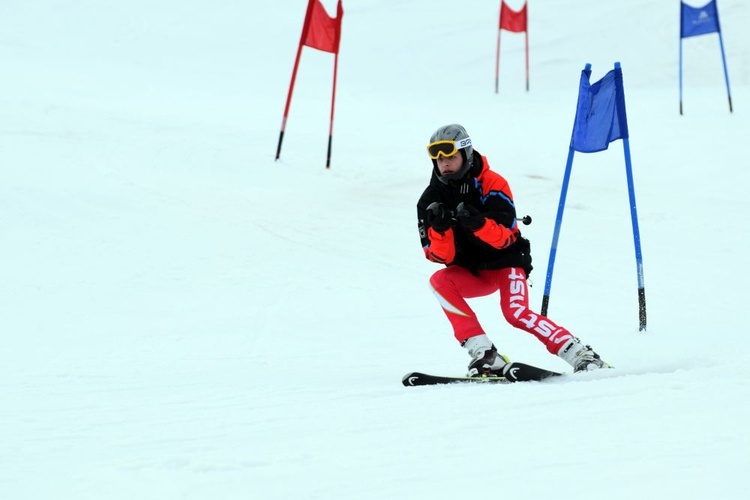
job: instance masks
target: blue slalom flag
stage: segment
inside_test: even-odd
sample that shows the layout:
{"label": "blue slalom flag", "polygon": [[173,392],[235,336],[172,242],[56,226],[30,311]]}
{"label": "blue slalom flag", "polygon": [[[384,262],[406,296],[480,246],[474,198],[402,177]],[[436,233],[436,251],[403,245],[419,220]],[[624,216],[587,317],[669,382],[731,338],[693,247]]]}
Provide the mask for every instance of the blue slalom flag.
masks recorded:
{"label": "blue slalom flag", "polygon": [[680,114],[683,115],[682,80],[683,38],[691,37],[705,34],[716,33],[718,34],[727,90],[729,107],[730,112],[732,112],[732,101],[727,67],[723,41],[718,14],[717,0],[713,0],[702,7],[691,7],[680,1],[680,15],[681,19],[679,47],[679,81],[680,103]]}
{"label": "blue slalom flag", "polygon": [[600,80],[590,85],[590,64],[582,71],[575,119],[570,147],[576,151],[587,153],[601,151],[607,149],[610,142],[619,139],[625,139],[629,137],[627,124],[621,67],[617,67],[609,72]]}
{"label": "blue slalom flag", "polygon": [[716,0],[713,0],[702,7],[693,7],[681,2],[681,27],[680,34],[681,38],[685,38],[709,33],[720,32],[717,5]]}
{"label": "blue slalom flag", "polygon": [[642,258],[636,206],[622,78],[622,70],[619,62],[615,62],[614,69],[593,85],[589,83],[591,72],[591,64],[586,64],[581,76],[574,126],[562,186],[550,252],[541,311],[542,316],[547,316],[552,279],[563,215],[575,151],[589,153],[607,149],[610,142],[622,138],[624,154],[637,267],[639,314],[639,331],[646,331],[646,308]]}

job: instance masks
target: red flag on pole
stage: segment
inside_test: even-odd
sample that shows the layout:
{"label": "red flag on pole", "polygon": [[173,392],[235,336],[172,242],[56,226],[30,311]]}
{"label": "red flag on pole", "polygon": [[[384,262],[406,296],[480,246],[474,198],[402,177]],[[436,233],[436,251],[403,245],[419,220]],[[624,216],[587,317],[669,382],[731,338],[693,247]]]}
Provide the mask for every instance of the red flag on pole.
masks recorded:
{"label": "red flag on pole", "polygon": [[[311,0],[312,8],[309,7],[302,33],[306,31],[303,44],[326,52],[338,53],[340,36],[341,14],[334,18],[328,15],[319,0]],[[341,10],[341,3],[339,0],[338,10]]]}
{"label": "red flag on pole", "polygon": [[501,10],[499,24],[499,29],[504,29],[511,32],[523,32],[527,31],[527,4],[525,4],[521,10],[517,12],[513,10],[503,1],[501,3]]}
{"label": "red flag on pole", "polygon": [[335,100],[339,45],[340,45],[341,24],[343,16],[342,0],[338,0],[337,9],[337,15],[334,19],[328,15],[320,0],[309,0],[306,14],[288,93],[276,155],[276,160],[279,160],[283,138],[301,53],[303,45],[323,51],[335,54],[330,125],[326,168],[330,168],[330,162]]}
{"label": "red flag on pole", "polygon": [[529,91],[529,65],[528,42],[528,2],[525,3],[520,11],[514,11],[506,4],[504,0],[501,0],[499,22],[497,42],[496,59],[495,92],[498,93],[499,81],[500,43],[500,35],[502,29],[516,33],[525,32],[526,83],[526,90]]}

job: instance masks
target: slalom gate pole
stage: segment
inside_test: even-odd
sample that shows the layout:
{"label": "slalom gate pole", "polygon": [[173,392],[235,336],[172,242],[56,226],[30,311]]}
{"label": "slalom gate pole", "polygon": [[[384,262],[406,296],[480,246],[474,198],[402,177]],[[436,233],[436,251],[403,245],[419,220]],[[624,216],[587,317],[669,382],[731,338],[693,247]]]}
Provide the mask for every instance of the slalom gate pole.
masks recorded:
{"label": "slalom gate pole", "polygon": [[727,67],[725,53],[721,31],[718,32],[719,38],[720,46],[723,65],[724,71],[727,90],[729,106],[730,113],[734,112],[733,111],[729,80]]}
{"label": "slalom gate pole", "polygon": [[289,89],[284,111],[279,139],[275,161],[279,159],[288,115],[289,113],[293,90],[295,83],[303,45],[306,39],[309,28],[309,23],[314,5],[312,1],[309,1],[306,12],[305,19],[302,30],[294,65]]}
{"label": "slalom gate pole", "polygon": [[302,49],[303,45],[301,40],[299,45],[296,57],[287,98],[281,127],[275,160],[279,159],[288,115],[297,73]]}
{"label": "slalom gate pole", "polygon": [[498,28],[497,44],[496,51],[496,57],[495,80],[495,93],[498,94],[499,84],[499,75],[500,53],[501,32],[501,28]]}
{"label": "slalom gate pole", "polygon": [[642,256],[638,221],[631,161],[629,143],[629,139],[624,137],[623,142],[629,198],[633,231],[636,262],[637,270],[639,314],[639,331],[646,331],[647,321],[644,277]]}
{"label": "slalom gate pole", "polygon": [[683,115],[683,66],[682,68],[683,62],[683,40],[680,36],[679,47],[679,109],[680,115]]}
{"label": "slalom gate pole", "polygon": [[[632,166],[629,143],[629,139],[627,136],[623,138],[623,146],[625,161],[627,182],[635,251],[637,273],[638,289],[639,331],[646,331],[646,312],[645,289],[642,256],[635,193],[632,170]],[[627,113],[625,109],[624,89],[622,85],[621,72],[620,76],[615,80],[615,84],[620,86],[622,99],[623,112],[620,118],[627,125]],[[615,70],[621,70],[621,66],[619,62],[615,62]]]}
{"label": "slalom gate pole", "polygon": [[568,187],[571,174],[572,166],[574,155],[574,150],[571,144],[569,150],[559,202],[554,231],[550,252],[546,277],[545,286],[541,311],[541,315],[546,317],[548,309],[551,286],[553,272],[557,248],[561,226]]}
{"label": "slalom gate pole", "polygon": [[[525,51],[526,73],[526,91],[529,92],[529,53],[528,30],[528,21],[525,33]],[[528,14],[528,5],[527,7],[527,16]]]}
{"label": "slalom gate pole", "polygon": [[331,153],[332,147],[332,139],[334,118],[335,98],[336,92],[337,74],[338,56],[338,52],[335,53],[334,66],[333,83],[331,105],[331,110],[328,141],[327,154],[326,168],[330,168]]}

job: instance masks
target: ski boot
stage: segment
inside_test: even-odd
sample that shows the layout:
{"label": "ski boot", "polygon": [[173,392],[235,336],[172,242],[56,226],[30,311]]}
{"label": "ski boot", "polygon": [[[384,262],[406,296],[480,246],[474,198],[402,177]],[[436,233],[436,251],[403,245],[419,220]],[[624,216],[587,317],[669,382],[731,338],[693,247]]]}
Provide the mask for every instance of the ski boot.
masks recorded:
{"label": "ski boot", "polygon": [[557,355],[573,367],[575,372],[588,371],[594,370],[605,367],[610,368],[611,366],[603,361],[597,353],[588,345],[583,345],[578,338],[574,338],[565,343]]}
{"label": "ski boot", "polygon": [[473,360],[469,365],[467,376],[472,377],[503,376],[503,368],[507,366],[510,362],[508,357],[499,353],[486,335],[482,334],[468,339],[462,344],[468,351]]}

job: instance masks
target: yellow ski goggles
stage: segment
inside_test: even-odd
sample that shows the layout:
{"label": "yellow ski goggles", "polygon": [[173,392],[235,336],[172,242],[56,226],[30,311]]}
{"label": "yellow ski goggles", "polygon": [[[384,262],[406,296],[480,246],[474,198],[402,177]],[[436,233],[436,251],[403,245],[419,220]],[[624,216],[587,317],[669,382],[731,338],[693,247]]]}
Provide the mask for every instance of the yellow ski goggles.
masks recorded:
{"label": "yellow ski goggles", "polygon": [[431,159],[437,159],[441,157],[450,157],[457,153],[458,150],[471,146],[471,139],[467,137],[467,138],[456,141],[450,140],[442,140],[431,143],[427,146],[428,154]]}

